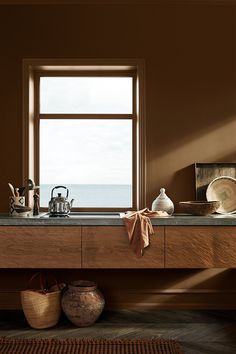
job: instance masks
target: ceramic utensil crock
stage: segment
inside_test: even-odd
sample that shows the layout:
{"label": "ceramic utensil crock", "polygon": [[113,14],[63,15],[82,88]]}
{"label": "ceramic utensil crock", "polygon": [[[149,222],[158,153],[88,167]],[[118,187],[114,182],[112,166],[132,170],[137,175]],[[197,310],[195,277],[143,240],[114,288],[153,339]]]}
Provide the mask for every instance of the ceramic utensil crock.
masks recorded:
{"label": "ceramic utensil crock", "polygon": [[[15,206],[25,206],[25,197],[21,196],[20,197],[16,197],[10,196],[9,199],[9,214],[12,216],[19,216],[19,215],[16,211],[15,208]],[[21,216],[26,216],[24,215],[20,215]]]}

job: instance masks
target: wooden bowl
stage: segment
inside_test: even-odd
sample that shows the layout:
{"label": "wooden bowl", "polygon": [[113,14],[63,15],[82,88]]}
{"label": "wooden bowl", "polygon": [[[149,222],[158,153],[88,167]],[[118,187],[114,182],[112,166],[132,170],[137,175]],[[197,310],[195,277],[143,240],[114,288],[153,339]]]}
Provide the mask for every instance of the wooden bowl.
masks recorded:
{"label": "wooden bowl", "polygon": [[220,207],[221,203],[220,201],[182,201],[184,202],[179,202],[179,204],[183,212],[194,215],[203,216],[205,216],[213,213],[216,212],[219,207]]}

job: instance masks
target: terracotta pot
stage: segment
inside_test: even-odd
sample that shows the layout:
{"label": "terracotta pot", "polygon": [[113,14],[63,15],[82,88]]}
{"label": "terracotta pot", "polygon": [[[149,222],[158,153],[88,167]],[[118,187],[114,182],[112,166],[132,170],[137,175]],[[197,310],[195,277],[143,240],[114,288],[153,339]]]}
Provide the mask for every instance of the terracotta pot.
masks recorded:
{"label": "terracotta pot", "polygon": [[84,327],[92,325],[98,318],[102,312],[105,304],[104,298],[100,292],[97,288],[97,284],[91,281],[87,281],[79,280],[80,281],[75,281],[68,285],[68,288],[63,295],[62,300],[62,307],[64,312],[69,320],[74,324],[79,327]]}

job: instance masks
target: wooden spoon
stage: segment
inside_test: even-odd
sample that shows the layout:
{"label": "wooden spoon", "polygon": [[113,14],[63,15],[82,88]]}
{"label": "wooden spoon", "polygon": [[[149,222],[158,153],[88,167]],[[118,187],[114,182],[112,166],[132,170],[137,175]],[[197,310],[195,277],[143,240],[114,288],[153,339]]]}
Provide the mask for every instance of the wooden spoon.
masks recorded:
{"label": "wooden spoon", "polygon": [[28,179],[27,184],[24,189],[21,193],[22,196],[25,196],[30,190],[34,190],[35,186],[35,182],[31,179]]}
{"label": "wooden spoon", "polygon": [[25,196],[30,189],[29,186],[30,185],[26,185],[22,192],[21,191],[21,196]]}
{"label": "wooden spoon", "polygon": [[22,192],[23,193],[25,189],[25,186],[21,186],[23,187],[19,187],[18,191],[20,196],[23,196]]}
{"label": "wooden spoon", "polygon": [[28,179],[27,183],[29,188],[29,190],[33,190],[35,187],[35,183],[32,179]]}
{"label": "wooden spoon", "polygon": [[15,197],[16,197],[14,188],[12,184],[10,183],[8,183],[8,185],[12,193],[12,196]]}

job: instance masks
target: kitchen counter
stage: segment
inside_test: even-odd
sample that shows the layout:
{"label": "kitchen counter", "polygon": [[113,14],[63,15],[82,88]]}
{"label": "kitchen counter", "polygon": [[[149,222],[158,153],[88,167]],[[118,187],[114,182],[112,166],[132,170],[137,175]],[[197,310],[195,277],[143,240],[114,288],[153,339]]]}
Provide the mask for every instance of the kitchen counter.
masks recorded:
{"label": "kitchen counter", "polygon": [[[20,217],[13,217],[6,214],[0,214],[0,226],[51,226],[99,226],[119,226],[123,225],[123,219],[118,215],[91,215],[81,214],[77,216],[73,215],[73,217],[59,217],[61,218],[44,217],[45,212],[38,216]],[[236,214],[230,215],[218,215],[218,214],[207,216],[195,216],[183,214],[174,214],[173,216],[152,218],[151,221],[154,226],[236,226]]]}

